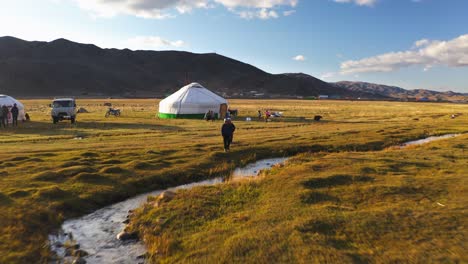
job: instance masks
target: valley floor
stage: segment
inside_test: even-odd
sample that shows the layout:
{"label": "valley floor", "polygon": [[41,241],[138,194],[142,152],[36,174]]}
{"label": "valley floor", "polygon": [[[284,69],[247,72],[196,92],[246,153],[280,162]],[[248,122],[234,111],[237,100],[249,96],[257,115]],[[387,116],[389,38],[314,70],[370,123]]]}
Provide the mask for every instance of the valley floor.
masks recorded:
{"label": "valley floor", "polygon": [[[381,150],[400,143],[433,135],[468,132],[468,110],[466,105],[415,103],[270,100],[231,100],[231,107],[239,109],[241,116],[234,121],[237,127],[231,153],[223,153],[220,132],[221,123],[195,120],[160,120],[156,118],[157,104],[156,100],[78,100],[77,104],[91,112],[78,115],[77,124],[61,123],[53,125],[48,114],[47,100],[23,100],[32,121],[15,128],[0,129],[0,211],[0,263],[30,263],[45,262],[51,257],[46,236],[58,228],[64,219],[78,216],[143,192],[228,174],[234,168],[262,158],[295,155],[286,167],[273,170],[261,180],[247,183],[234,183],[179,193],[176,199],[161,208],[144,208],[132,224],[145,236],[153,262],[193,261],[198,262],[222,260],[226,262],[309,261],[390,262],[406,259],[410,262],[441,261],[467,261],[461,252],[465,251],[466,191],[466,135],[456,138],[406,150]],[[284,112],[285,117],[268,122],[245,122],[245,117],[255,117],[258,108]],[[121,118],[104,118],[106,101],[123,110]],[[314,122],[313,115],[323,115],[324,121]],[[449,118],[453,114],[461,114],[455,119]]]}
{"label": "valley floor", "polygon": [[156,207],[149,203],[134,216],[133,229],[139,231],[148,247],[151,262],[176,263],[389,263],[462,263],[468,261],[466,253],[468,242],[465,226],[467,218],[467,174],[468,154],[466,150],[467,135],[458,138],[405,149],[363,152],[321,153],[306,153],[295,156],[288,161],[286,166],[268,171],[261,180],[239,182],[178,192],[174,200]]}

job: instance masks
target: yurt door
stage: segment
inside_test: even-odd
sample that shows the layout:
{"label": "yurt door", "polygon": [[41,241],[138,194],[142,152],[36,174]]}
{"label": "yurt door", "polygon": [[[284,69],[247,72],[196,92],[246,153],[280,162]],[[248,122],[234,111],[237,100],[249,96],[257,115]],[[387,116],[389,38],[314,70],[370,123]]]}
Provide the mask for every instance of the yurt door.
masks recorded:
{"label": "yurt door", "polygon": [[226,115],[228,107],[227,108],[227,104],[221,104],[220,107],[220,117],[218,118],[223,119],[224,119]]}

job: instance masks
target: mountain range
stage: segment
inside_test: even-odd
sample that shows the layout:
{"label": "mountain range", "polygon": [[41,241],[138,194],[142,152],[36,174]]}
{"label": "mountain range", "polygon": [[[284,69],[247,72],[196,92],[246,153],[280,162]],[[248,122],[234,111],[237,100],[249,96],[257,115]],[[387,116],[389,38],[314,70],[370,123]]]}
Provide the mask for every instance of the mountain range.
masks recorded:
{"label": "mountain range", "polygon": [[342,82],[331,83],[336,87],[344,88],[345,89],[356,92],[363,92],[386,97],[392,98],[397,100],[406,101],[422,100],[427,101],[466,101],[468,98],[468,94],[456,93],[451,91],[445,92],[434,91],[425,89],[421,89],[407,90],[400,87],[377,84],[372,83],[362,82],[340,81]]}
{"label": "mountain range", "polygon": [[[27,41],[12,37],[0,37],[0,93],[21,97],[81,96],[94,97],[164,97],[190,82],[198,82],[210,89],[225,96],[230,97],[291,98],[329,95],[335,98],[354,98],[388,100],[403,98],[409,92],[401,88],[361,83],[342,82],[336,83],[328,83],[306,74],[299,73],[271,74],[245,63],[214,53],[201,54],[179,51],[134,51],[127,49],[103,49],[91,44],[82,44],[63,39],[58,39],[50,42],[34,41]],[[419,91],[416,95],[423,94]]]}

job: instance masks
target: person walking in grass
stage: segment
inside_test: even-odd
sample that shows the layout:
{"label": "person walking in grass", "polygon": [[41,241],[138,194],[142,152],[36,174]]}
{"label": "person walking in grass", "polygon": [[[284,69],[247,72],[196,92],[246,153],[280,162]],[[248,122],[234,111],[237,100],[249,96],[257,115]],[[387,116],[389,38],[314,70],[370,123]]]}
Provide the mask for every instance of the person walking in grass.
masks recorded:
{"label": "person walking in grass", "polygon": [[230,150],[230,146],[232,142],[233,138],[233,135],[236,128],[234,124],[232,122],[230,118],[225,118],[224,120],[224,124],[222,125],[221,132],[223,138],[224,144],[224,151],[227,152]]}
{"label": "person walking in grass", "polygon": [[18,120],[19,110],[16,103],[15,103],[11,110],[12,118],[13,122],[12,120],[12,126],[18,126]]}
{"label": "person walking in grass", "polygon": [[1,121],[2,121],[3,126],[6,127],[8,126],[8,118],[9,110],[7,106],[5,105],[3,105],[1,109],[2,115]]}

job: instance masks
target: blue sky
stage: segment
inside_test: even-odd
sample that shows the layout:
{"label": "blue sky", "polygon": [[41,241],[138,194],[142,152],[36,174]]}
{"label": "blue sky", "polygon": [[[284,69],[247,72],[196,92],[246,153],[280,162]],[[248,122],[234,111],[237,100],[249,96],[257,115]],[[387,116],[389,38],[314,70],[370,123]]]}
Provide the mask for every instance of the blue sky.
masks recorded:
{"label": "blue sky", "polygon": [[468,92],[468,1],[464,0],[112,0],[16,0],[2,2],[0,12],[0,36],[8,35],[28,40],[51,40],[63,38],[105,47],[164,50],[183,50],[200,53],[215,52],[253,65],[271,73],[304,72],[327,81],[356,80],[395,85],[410,89],[420,88],[447,91]]}

